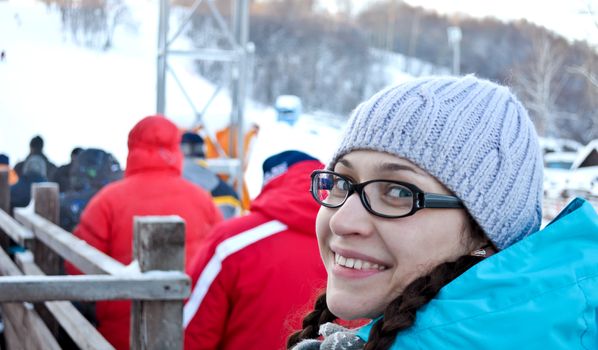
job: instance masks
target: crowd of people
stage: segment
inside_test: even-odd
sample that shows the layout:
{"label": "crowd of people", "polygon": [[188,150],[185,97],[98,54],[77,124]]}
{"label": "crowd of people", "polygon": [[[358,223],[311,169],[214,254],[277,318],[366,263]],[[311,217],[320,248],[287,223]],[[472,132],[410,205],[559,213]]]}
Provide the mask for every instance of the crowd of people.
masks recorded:
{"label": "crowd of people", "polygon": [[[147,116],[134,126],[128,136],[129,151],[124,172],[109,153],[92,149],[73,149],[71,163],[58,169],[43,153],[43,139],[34,136],[27,159],[14,167],[18,178],[11,188],[11,206],[27,206],[31,182],[54,181],[61,183],[61,200],[84,188],[90,190],[69,225],[74,235],[124,264],[132,262],[132,220],[135,215],[179,215],[186,221],[185,270],[192,278],[192,291],[183,308],[184,342],[186,349],[398,350],[403,349],[510,349],[524,344],[533,349],[595,348],[598,341],[598,214],[582,197],[571,201],[554,220],[541,229],[543,165],[537,134],[525,108],[507,87],[470,75],[461,77],[427,77],[414,79],[379,91],[353,109],[333,158],[326,164],[308,154],[293,149],[273,155],[263,163],[264,185],[247,212],[241,213],[239,197],[228,183],[205,167],[203,141],[196,133],[183,133],[165,116]],[[98,330],[118,349],[129,349],[130,301],[96,302]],[[91,165],[108,164],[110,179],[97,181],[100,167],[91,172]],[[73,275],[80,272],[67,262],[66,270]],[[76,172],[88,175],[73,180]]]}

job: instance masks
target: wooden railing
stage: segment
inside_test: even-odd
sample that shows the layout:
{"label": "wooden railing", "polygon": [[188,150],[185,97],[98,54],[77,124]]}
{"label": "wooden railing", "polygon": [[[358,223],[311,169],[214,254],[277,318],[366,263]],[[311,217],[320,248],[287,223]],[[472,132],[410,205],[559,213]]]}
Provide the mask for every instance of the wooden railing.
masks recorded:
{"label": "wooden railing", "polygon": [[[184,255],[185,229],[183,220],[177,216],[151,217],[134,217],[133,264],[126,266],[94,248],[56,225],[58,218],[58,186],[53,183],[34,184],[32,190],[32,203],[26,208],[15,208],[13,216],[8,215],[9,203],[8,174],[0,170],[0,242],[4,248],[0,250],[0,309],[5,328],[4,333],[8,349],[61,349],[56,338],[59,328],[63,329],[77,346],[83,349],[114,349],[81,314],[69,301],[132,300],[131,323],[131,349],[183,349],[182,311],[184,298],[188,297],[190,290],[190,279],[184,272]],[[68,276],[62,274],[63,259],[68,260],[86,275]],[[18,244],[22,249],[14,253],[12,260],[6,250],[9,244]]]}

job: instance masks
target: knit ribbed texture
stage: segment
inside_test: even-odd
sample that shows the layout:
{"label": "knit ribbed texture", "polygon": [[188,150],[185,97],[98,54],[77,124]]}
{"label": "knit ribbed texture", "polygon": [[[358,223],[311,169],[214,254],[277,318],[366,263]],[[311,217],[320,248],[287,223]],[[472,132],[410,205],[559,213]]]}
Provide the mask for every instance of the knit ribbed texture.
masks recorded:
{"label": "knit ribbed texture", "polygon": [[372,150],[385,152],[408,159],[435,177],[461,199],[470,213],[498,248],[504,249],[531,233],[538,230],[541,222],[541,210],[543,165],[535,129],[526,111],[518,100],[506,87],[470,75],[463,77],[429,77],[417,79],[384,89],[358,106],[351,115],[340,145],[329,164],[331,170],[339,158],[354,150]]}
{"label": "knit ribbed texture", "polygon": [[323,338],[323,340],[307,339],[302,341],[293,347],[292,350],[361,350],[365,347],[365,342],[357,336],[355,330],[348,329],[334,323],[329,323],[320,324],[319,333]]}

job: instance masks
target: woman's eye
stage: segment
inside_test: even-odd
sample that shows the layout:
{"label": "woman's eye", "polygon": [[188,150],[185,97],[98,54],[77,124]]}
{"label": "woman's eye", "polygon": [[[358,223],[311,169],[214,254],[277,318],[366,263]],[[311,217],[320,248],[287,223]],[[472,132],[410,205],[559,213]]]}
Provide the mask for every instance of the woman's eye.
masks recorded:
{"label": "woman's eye", "polygon": [[335,187],[339,190],[348,191],[349,189],[349,182],[341,178],[339,178],[336,180]]}
{"label": "woman's eye", "polygon": [[410,197],[412,196],[411,191],[404,187],[394,185],[396,186],[390,186],[387,188],[386,195],[392,198],[401,198]]}

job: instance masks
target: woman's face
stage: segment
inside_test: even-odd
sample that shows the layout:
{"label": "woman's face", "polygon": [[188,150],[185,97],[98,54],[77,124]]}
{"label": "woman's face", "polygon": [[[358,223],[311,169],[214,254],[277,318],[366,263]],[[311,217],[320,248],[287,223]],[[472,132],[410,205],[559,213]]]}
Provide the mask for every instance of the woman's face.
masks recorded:
{"label": "woman's face", "polygon": [[[337,316],[343,319],[373,318],[381,315],[388,304],[399,295],[406,286],[417,277],[427,274],[432,268],[441,263],[453,260],[479,247],[468,236],[469,225],[465,209],[423,209],[411,216],[395,219],[388,219],[372,215],[363,206],[358,195],[352,194],[340,208],[329,208],[322,206],[317,217],[316,228],[320,252],[328,274],[327,293],[327,303],[330,310]],[[414,184],[426,193],[452,194],[432,176],[409,161],[386,153],[371,151],[353,151],[337,161],[334,171],[351,179],[354,184],[374,179],[396,180]]]}

